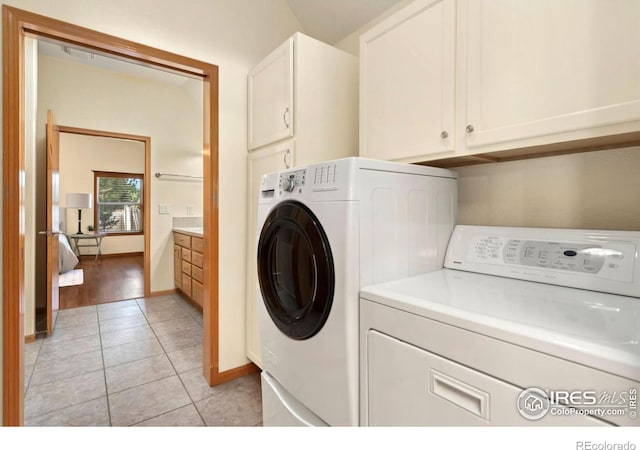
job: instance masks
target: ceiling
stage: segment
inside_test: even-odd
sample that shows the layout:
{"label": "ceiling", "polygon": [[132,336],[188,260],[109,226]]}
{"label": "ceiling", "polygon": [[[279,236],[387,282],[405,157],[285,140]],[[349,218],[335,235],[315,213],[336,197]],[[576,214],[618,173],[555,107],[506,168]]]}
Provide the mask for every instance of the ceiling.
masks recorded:
{"label": "ceiling", "polygon": [[388,9],[402,1],[403,0],[285,0],[303,28],[304,33],[317,39],[333,45],[372,20]]}
{"label": "ceiling", "polygon": [[180,75],[135,63],[131,60],[124,60],[113,57],[103,56],[99,54],[89,52],[76,47],[70,47],[66,44],[58,42],[38,39],[38,53],[65,60],[88,65],[143,79],[151,80],[179,87],[185,86],[189,78],[183,75]]}
{"label": "ceiling", "polygon": [[[329,44],[334,44],[341,40],[372,20],[388,9],[405,0],[285,0],[306,34]],[[38,47],[39,53],[54,57],[86,64],[134,76],[161,82],[176,86],[184,86],[188,78],[175,74],[123,60],[88,52],[78,48],[70,48],[65,44],[53,41],[39,40]]]}

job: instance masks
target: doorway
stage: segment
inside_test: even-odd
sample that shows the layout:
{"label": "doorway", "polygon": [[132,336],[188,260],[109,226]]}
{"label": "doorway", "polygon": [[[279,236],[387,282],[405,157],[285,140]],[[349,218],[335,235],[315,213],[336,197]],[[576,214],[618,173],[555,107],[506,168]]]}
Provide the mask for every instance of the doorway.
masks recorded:
{"label": "doorway", "polygon": [[[59,301],[60,309],[87,306],[144,297],[150,295],[150,210],[151,186],[149,172],[151,153],[150,137],[59,126],[60,180],[60,197],[64,207],[67,194],[79,192],[90,193],[93,202],[81,223],[77,223],[75,209],[66,208],[61,211],[61,230],[68,236],[69,246],[79,260],[77,265],[63,275],[70,283],[60,282]],[[97,243],[89,237],[95,234],[102,235],[99,247],[91,247]],[[73,238],[77,228],[85,234],[84,239]]]}
{"label": "doorway", "polygon": [[218,67],[213,65],[21,10],[3,4],[3,69],[3,130],[3,188],[4,194],[3,219],[3,425],[22,425],[24,412],[23,391],[24,351],[23,313],[24,307],[24,138],[24,106],[22,100],[24,88],[21,70],[24,59],[24,36],[61,40],[72,46],[82,47],[123,59],[202,79],[203,83],[203,210],[204,250],[203,302],[203,345],[204,349],[203,374],[211,386],[242,375],[252,370],[248,367],[219,372],[218,355],[218,204]]}

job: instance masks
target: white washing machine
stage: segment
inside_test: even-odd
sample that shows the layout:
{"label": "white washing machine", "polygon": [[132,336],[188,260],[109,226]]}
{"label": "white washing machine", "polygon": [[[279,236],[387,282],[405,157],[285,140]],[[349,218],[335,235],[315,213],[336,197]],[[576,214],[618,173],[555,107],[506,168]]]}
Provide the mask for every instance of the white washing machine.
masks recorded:
{"label": "white washing machine", "polygon": [[359,424],[358,295],[361,286],[396,279],[441,268],[447,244],[455,219],[457,196],[456,174],[443,169],[354,158],[348,158],[263,176],[261,183],[258,213],[258,242],[257,257],[259,286],[258,307],[263,369],[263,425],[309,425],[354,426]]}
{"label": "white washing machine", "polygon": [[365,288],[361,292],[361,424],[365,426],[405,425],[430,426],[519,425],[639,425],[637,398],[640,382],[640,232],[457,226],[451,238],[443,270]]}

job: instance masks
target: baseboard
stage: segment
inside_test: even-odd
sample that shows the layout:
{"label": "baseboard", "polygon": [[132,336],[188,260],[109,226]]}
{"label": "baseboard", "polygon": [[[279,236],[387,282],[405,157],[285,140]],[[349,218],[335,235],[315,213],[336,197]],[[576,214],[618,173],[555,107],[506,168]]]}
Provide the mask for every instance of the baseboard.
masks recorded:
{"label": "baseboard", "polygon": [[[144,256],[144,252],[125,252],[123,253],[103,254],[99,257],[102,258],[106,258],[127,257],[133,257]],[[81,259],[86,257],[87,258],[95,259],[96,254],[84,254],[79,258]]]}
{"label": "baseboard", "polygon": [[157,291],[151,292],[146,296],[150,297],[154,297],[170,295],[174,294],[178,291],[175,289],[168,289],[170,290]]}
{"label": "baseboard", "polygon": [[31,343],[35,341],[36,339],[36,334],[32,334],[30,335],[26,335],[25,338],[25,344]]}
{"label": "baseboard", "polygon": [[198,304],[192,299],[185,294],[182,290],[178,289],[175,289],[177,295],[178,295],[188,303],[202,312],[204,307]]}
{"label": "baseboard", "polygon": [[249,374],[260,371],[260,367],[251,362],[244,365],[218,373],[214,381],[214,385],[218,385]]}

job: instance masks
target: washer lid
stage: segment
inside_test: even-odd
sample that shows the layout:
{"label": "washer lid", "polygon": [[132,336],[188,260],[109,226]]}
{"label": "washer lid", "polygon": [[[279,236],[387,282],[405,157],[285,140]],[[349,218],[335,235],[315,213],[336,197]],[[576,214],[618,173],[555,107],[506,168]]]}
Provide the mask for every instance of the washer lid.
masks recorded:
{"label": "washer lid", "polygon": [[503,340],[636,380],[640,380],[640,300],[635,298],[473,273],[446,269],[409,278],[368,287],[361,290],[361,298]]}

